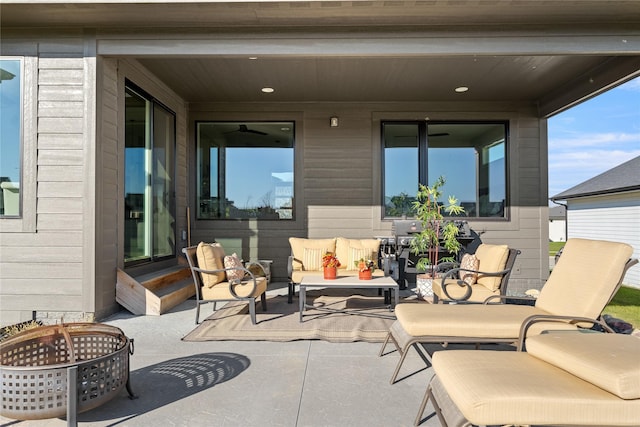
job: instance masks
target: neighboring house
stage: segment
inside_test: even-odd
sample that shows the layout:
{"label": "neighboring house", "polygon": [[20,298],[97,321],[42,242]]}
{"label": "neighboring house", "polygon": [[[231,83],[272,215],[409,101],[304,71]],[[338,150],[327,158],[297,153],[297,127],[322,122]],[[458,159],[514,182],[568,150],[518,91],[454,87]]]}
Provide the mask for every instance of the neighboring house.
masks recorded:
{"label": "neighboring house", "polygon": [[[634,257],[640,258],[640,156],[624,163],[552,197],[551,201],[565,201],[567,209],[568,238],[586,238],[616,241],[628,243],[634,247]],[[640,266],[636,265],[630,269],[623,283],[640,288]]]}
{"label": "neighboring house", "polygon": [[566,207],[562,206],[555,206],[549,208],[549,240],[553,242],[565,242],[567,237]]}
{"label": "neighboring house", "polygon": [[187,1],[3,1],[0,6],[2,126],[0,177],[7,192],[0,218],[0,324],[7,324],[33,317],[101,318],[119,309],[115,292],[118,268],[133,276],[178,265],[184,245],[216,240],[245,259],[271,259],[274,279],[285,280],[290,237],[369,237],[390,235],[393,219],[405,216],[418,183],[446,175],[445,194],[455,194],[465,207],[469,224],[487,243],[504,243],[521,250],[509,286],[516,291],[542,286],[548,275],[547,118],[640,74],[640,2],[583,1],[527,2],[470,0],[462,2],[294,1],[245,2],[213,0]]}

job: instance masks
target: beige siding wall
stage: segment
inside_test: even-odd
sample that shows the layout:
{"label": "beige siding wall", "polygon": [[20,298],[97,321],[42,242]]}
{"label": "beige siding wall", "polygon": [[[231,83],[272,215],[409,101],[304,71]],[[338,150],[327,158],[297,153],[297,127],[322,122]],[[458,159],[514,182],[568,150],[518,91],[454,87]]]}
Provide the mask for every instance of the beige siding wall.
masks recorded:
{"label": "beige siding wall", "polygon": [[[568,238],[584,238],[613,241],[626,243],[634,247],[633,258],[640,258],[640,191],[580,198],[567,201],[568,207],[567,215],[568,229]],[[640,265],[636,265],[627,272],[623,283],[640,289]]]}
{"label": "beige siding wall", "polygon": [[[313,237],[368,237],[390,235],[391,221],[382,221],[380,201],[381,173],[380,121],[397,119],[422,120],[427,114],[432,120],[496,119],[510,121],[509,164],[510,208],[508,221],[473,221],[470,226],[482,234],[482,241],[489,243],[506,243],[521,250],[510,284],[511,290],[520,292],[532,287],[539,288],[548,274],[547,242],[548,238],[547,189],[546,176],[539,175],[546,169],[546,141],[542,136],[545,124],[535,117],[535,112],[523,106],[498,104],[439,104],[435,103],[407,104],[288,104],[284,106],[243,104],[224,105],[208,103],[190,105],[190,170],[195,171],[195,137],[192,123],[197,120],[296,120],[296,217],[294,221],[250,222],[192,220],[192,242],[217,240],[223,243],[227,252],[236,252],[245,259],[262,258],[274,260],[273,273],[278,279],[286,278],[286,258],[290,251],[288,240],[290,236]],[[333,115],[340,117],[339,128],[329,128],[329,117]],[[191,173],[190,198],[195,201],[195,173]],[[545,146],[538,146],[541,137]]]}
{"label": "beige siding wall", "polygon": [[[41,38],[44,42],[37,42],[17,34],[3,34],[2,49],[4,54],[24,56],[28,76],[23,83],[25,94],[23,181],[34,180],[34,194],[23,193],[23,218],[19,220],[0,219],[2,249],[0,253],[0,324],[4,325],[31,318],[34,311],[38,317],[45,316],[68,320],[75,318],[91,319],[95,308],[93,298],[93,250],[91,246],[93,225],[93,187],[87,177],[93,176],[92,160],[94,108],[93,59],[84,55],[92,47],[77,33],[60,33]],[[37,154],[32,163],[29,158],[32,153]]]}
{"label": "beige siding wall", "polygon": [[96,153],[96,211],[100,213],[96,218],[96,243],[95,247],[97,260],[96,267],[96,314],[98,318],[118,308],[115,302],[116,267],[119,261],[118,244],[118,216],[122,205],[119,196],[118,172],[121,159],[118,146],[118,100],[119,96],[118,87],[117,60],[111,59],[99,59],[97,69],[97,105],[98,115]]}

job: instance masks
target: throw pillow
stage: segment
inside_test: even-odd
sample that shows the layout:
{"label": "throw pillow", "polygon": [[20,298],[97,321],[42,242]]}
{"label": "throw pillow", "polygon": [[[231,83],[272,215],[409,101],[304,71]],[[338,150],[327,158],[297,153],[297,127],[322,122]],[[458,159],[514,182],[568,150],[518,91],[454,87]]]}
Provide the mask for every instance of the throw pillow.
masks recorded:
{"label": "throw pillow", "polygon": [[358,266],[354,263],[361,259],[367,260],[372,259],[372,251],[367,248],[359,248],[349,247],[349,257],[346,269],[350,271],[354,271],[358,270]]}
{"label": "throw pillow", "polygon": [[[216,243],[209,244],[209,243],[200,242],[196,250],[196,256],[199,268],[206,270],[222,270],[224,266],[223,260],[225,255],[223,249],[220,244]],[[203,286],[209,287],[209,288],[225,280],[225,272],[223,271],[213,273],[201,273],[202,282]]]}
{"label": "throw pillow", "polygon": [[[242,268],[244,267],[241,260],[238,257],[236,253],[229,256],[225,256],[224,261],[224,268]],[[229,270],[226,272],[228,281],[239,281],[243,279],[245,274],[245,270]]]}
{"label": "throw pillow", "polygon": [[322,270],[322,256],[326,253],[326,249],[314,248],[304,248],[303,259],[302,258],[303,266],[303,270],[310,271],[317,271]]}
{"label": "throw pillow", "polygon": [[[479,261],[474,254],[464,254],[460,264],[460,268],[470,270],[478,270],[479,265]],[[463,271],[459,271],[459,278],[463,281],[470,286],[476,283],[478,273],[474,272]]]}

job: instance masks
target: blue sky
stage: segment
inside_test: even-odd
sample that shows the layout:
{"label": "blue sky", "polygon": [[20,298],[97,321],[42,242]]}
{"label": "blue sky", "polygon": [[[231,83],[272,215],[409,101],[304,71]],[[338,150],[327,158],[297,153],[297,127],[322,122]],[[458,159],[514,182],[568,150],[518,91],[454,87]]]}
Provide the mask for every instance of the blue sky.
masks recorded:
{"label": "blue sky", "polygon": [[628,82],[548,119],[549,198],[614,167],[640,155],[640,77]]}

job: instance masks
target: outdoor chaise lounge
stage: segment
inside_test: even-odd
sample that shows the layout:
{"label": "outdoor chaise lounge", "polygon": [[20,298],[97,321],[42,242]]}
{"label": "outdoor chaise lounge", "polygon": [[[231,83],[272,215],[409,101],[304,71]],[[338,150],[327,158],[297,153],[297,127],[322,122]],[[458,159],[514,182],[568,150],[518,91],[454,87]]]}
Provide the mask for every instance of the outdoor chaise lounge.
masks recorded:
{"label": "outdoor chaise lounge", "polygon": [[[568,239],[562,255],[536,301],[534,306],[514,304],[447,304],[403,303],[395,307],[396,318],[378,355],[383,355],[388,342],[392,341],[401,355],[390,383],[395,381],[409,348],[419,343],[515,343],[518,339],[523,321],[532,317],[554,318],[554,322],[538,323],[532,332],[548,329],[561,329],[576,328],[577,319],[597,319],[620,286],[627,269],[639,261],[630,258],[634,250],[629,244],[583,239]],[[430,359],[429,353],[420,346],[414,346],[426,360]],[[568,316],[572,318],[565,323],[557,321]]]}
{"label": "outdoor chaise lounge", "polygon": [[246,301],[249,305],[249,311],[252,323],[256,325],[255,299],[261,297],[262,310],[267,311],[266,293],[268,281],[262,266],[258,263],[255,264],[263,269],[265,277],[257,276],[237,260],[230,263],[235,257],[226,257],[222,247],[216,243],[211,244],[200,242],[198,246],[187,247],[182,250],[189,264],[192,274],[196,291],[196,318],[195,323],[199,324],[200,305],[213,302],[215,311],[216,302],[231,301]]}
{"label": "outdoor chaise lounge", "polygon": [[640,419],[640,338],[628,335],[603,333],[553,332],[530,337],[526,340],[527,352],[455,350],[433,354],[433,367],[435,375],[430,382],[414,424],[420,424],[428,401],[430,400],[441,423],[444,427],[521,425],[622,426],[639,426]]}

